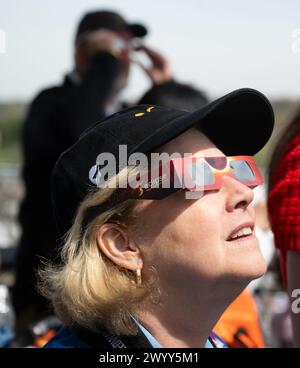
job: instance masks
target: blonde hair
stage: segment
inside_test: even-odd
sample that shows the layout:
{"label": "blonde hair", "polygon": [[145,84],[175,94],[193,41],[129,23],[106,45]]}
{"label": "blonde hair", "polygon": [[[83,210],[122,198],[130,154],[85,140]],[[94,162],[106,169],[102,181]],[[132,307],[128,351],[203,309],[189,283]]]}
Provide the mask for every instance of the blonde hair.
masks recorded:
{"label": "blonde hair", "polygon": [[[47,264],[39,272],[39,290],[46,297],[51,300],[57,315],[64,324],[77,326],[96,331],[99,323],[107,329],[110,333],[118,335],[133,335],[137,333],[137,328],[131,318],[146,300],[157,301],[159,297],[159,288],[154,268],[147,280],[143,277],[142,286],[137,286],[135,282],[135,274],[131,271],[122,268],[116,265],[101,252],[98,246],[96,237],[97,231],[104,223],[116,223],[122,226],[131,226],[134,230],[136,200],[128,200],[100,214],[82,230],[82,226],[86,210],[92,206],[105,202],[113,193],[116,189],[106,188],[90,194],[80,205],[72,227],[67,235],[61,251],[61,266]],[[122,172],[117,176],[118,180],[125,180]]]}

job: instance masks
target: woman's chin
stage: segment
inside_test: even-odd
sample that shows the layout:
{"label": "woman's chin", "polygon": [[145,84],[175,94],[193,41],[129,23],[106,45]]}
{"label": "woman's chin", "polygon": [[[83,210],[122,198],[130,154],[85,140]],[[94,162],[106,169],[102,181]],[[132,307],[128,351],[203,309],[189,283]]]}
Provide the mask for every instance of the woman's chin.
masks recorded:
{"label": "woman's chin", "polygon": [[261,277],[264,275],[267,269],[267,265],[265,260],[261,254],[261,257],[256,257],[258,258],[255,264],[252,264],[250,268],[245,273],[251,281]]}
{"label": "woman's chin", "polygon": [[239,277],[244,280],[250,282],[255,279],[259,278],[265,274],[267,267],[265,260],[262,255],[261,256],[255,257],[252,258],[252,262],[242,262],[241,267],[239,271]]}
{"label": "woman's chin", "polygon": [[266,262],[261,252],[259,242],[257,238],[254,236],[247,242],[226,242],[227,266],[229,267],[228,271],[238,279],[239,278],[249,281],[249,282],[262,276],[263,276],[266,271],[267,267]]}

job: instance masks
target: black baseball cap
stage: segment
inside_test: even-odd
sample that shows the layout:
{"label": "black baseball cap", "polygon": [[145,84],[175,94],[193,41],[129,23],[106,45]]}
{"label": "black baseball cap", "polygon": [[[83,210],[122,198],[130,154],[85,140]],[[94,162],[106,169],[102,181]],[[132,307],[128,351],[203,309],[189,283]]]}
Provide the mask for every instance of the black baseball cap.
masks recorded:
{"label": "black baseball cap", "polygon": [[171,140],[198,123],[201,131],[209,137],[213,143],[227,155],[254,155],[266,144],[272,133],[274,122],[274,116],[272,106],[266,97],[257,90],[244,88],[234,91],[208,104],[193,112],[189,112],[165,107],[146,105],[139,105],[121,111],[106,118],[84,132],[77,142],[61,155],[57,162],[52,175],[52,195],[54,214],[61,234],[67,232],[71,226],[80,202],[85,198],[88,193],[97,189],[96,184],[89,179],[91,168],[95,166],[97,157],[100,153],[108,152],[114,155],[116,159],[118,174],[119,160],[119,145],[127,145],[128,156],[135,152],[139,152],[147,154],[153,152],[160,146]]}
{"label": "black baseball cap", "polygon": [[127,30],[131,32],[134,37],[143,37],[147,34],[147,30],[145,26],[141,24],[135,23],[129,23],[119,14],[115,12],[111,11],[93,11],[95,12],[90,12],[84,15],[79,24],[76,32],[75,41],[78,41],[81,35],[85,34],[89,32],[95,31],[101,28],[116,31]]}

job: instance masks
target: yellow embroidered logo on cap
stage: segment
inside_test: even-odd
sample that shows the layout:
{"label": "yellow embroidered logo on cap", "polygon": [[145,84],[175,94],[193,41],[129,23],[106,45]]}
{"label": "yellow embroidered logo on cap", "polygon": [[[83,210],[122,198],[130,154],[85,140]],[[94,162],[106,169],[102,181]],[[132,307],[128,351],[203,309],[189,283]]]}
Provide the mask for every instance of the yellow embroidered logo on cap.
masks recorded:
{"label": "yellow embroidered logo on cap", "polygon": [[139,186],[139,191],[138,195],[141,197],[144,193],[144,188],[140,187]]}
{"label": "yellow embroidered logo on cap", "polygon": [[[141,113],[137,113],[136,112],[135,117],[139,117],[144,115],[146,113],[143,112],[139,112]],[[146,112],[150,113],[152,110],[153,108],[154,110],[154,106],[150,106],[152,107],[148,107],[146,110]]]}

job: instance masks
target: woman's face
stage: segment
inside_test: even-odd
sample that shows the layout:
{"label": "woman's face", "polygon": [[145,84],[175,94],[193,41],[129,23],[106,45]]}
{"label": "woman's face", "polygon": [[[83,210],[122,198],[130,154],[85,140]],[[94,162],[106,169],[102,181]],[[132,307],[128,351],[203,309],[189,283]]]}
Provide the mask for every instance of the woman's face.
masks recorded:
{"label": "woman's face", "polygon": [[[154,266],[157,270],[162,288],[178,290],[181,285],[184,289],[188,285],[195,289],[201,280],[209,280],[214,284],[227,281],[229,285],[241,282],[244,286],[253,279],[261,276],[265,271],[265,262],[261,253],[258,240],[254,234],[233,240],[228,239],[233,232],[241,226],[254,228],[254,211],[250,203],[253,198],[252,190],[231,177],[225,176],[219,190],[204,193],[200,199],[185,199],[185,191],[179,191],[162,200],[148,201],[143,201],[138,208],[137,225],[138,230],[135,234],[135,241],[141,246],[143,257],[143,273],[147,271],[148,267]],[[170,154],[174,152],[185,153],[191,153],[195,156],[225,156],[204,134],[194,129],[190,129],[161,148],[160,152],[166,152]]]}

